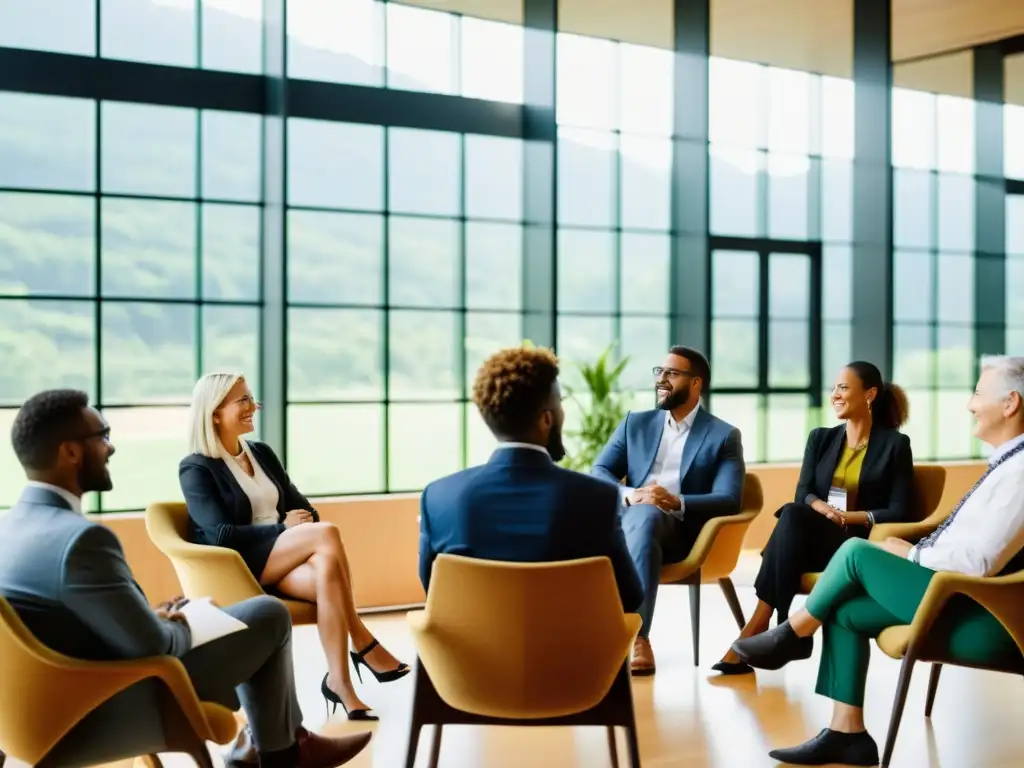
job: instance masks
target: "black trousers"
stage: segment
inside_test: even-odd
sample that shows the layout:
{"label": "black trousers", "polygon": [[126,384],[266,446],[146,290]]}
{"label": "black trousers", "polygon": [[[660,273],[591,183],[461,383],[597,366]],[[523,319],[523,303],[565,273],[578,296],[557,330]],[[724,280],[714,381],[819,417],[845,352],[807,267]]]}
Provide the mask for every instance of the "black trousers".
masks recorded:
{"label": "black trousers", "polygon": [[804,504],[787,503],[776,514],[778,522],[762,554],[762,563],[755,581],[755,590],[758,598],[776,610],[779,623],[788,617],[791,603],[799,591],[801,576],[805,573],[822,571],[843,543],[854,535]]}

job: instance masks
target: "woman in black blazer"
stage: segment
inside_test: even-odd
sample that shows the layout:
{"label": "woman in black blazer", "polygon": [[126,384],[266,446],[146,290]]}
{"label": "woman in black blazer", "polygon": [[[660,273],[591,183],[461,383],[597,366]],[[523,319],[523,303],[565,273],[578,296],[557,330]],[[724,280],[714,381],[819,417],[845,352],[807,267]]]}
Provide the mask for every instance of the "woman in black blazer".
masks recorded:
{"label": "woman in black blazer", "polygon": [[[780,622],[786,619],[804,573],[821,571],[848,537],[867,537],[873,524],[907,521],[916,503],[912,453],[909,438],[897,430],[907,420],[908,404],[901,387],[884,382],[876,365],[860,361],[848,364],[838,375],[831,397],[834,414],[846,423],[832,428],[817,428],[809,434],[793,504],[788,502],[774,514],[779,520],[762,554],[762,564],[754,584],[759,604],[739,636],[745,638],[767,631],[772,614],[777,612]],[[730,651],[712,668],[725,674],[739,674],[753,671]]]}
{"label": "woman in black blazer", "polygon": [[[200,379],[194,389],[190,413],[190,453],[179,465],[179,480],[188,507],[190,536],[193,542],[235,549],[259,583],[272,592],[318,604],[318,628],[328,661],[328,670],[320,689],[326,701],[342,705],[351,720],[377,720],[356,694],[347,668],[349,655],[358,674],[362,664],[381,682],[396,680],[409,672],[409,667],[393,658],[372,636],[355,609],[349,565],[338,530],[333,524],[321,522],[317,511],[295,487],[270,446],[241,438],[254,430],[253,418],[259,407],[243,377],[235,374],[210,374]],[[347,654],[349,637],[357,650]]]}

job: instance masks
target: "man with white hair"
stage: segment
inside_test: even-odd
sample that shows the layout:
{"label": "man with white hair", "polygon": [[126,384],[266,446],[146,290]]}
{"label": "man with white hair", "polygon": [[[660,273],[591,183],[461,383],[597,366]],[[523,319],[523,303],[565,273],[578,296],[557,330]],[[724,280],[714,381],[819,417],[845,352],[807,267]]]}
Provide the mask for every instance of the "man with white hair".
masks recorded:
{"label": "man with white hair", "polygon": [[[811,740],[796,747],[774,750],[769,756],[786,763],[812,765],[831,763],[877,765],[878,747],[866,731],[863,718],[864,690],[872,639],[889,626],[910,624],[936,570],[979,576],[990,576],[1024,570],[1024,357],[983,357],[980,379],[967,407],[976,419],[975,435],[994,449],[984,474],[936,530],[915,544],[892,537],[878,545],[862,539],[849,539],[834,556],[806,601],[804,609],[766,633],[734,642],[733,651],[754,668],[774,669],[811,654],[814,631],[823,626],[823,646],[816,691],[835,701],[831,724]],[[1020,650],[996,618],[968,598],[953,598],[935,630],[945,637],[949,653],[965,663],[1019,658]]]}

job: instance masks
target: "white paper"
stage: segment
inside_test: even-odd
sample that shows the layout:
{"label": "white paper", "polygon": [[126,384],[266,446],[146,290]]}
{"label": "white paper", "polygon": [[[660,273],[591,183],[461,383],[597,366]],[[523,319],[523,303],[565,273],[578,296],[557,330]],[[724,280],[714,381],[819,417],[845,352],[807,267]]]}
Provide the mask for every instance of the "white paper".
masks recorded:
{"label": "white paper", "polygon": [[834,508],[843,512],[847,511],[847,494],[845,489],[839,488],[832,486],[830,490],[827,503]]}
{"label": "white paper", "polygon": [[212,599],[208,597],[191,600],[179,610],[185,617],[191,630],[192,648],[196,648],[217,639],[248,628],[246,624],[212,604]]}

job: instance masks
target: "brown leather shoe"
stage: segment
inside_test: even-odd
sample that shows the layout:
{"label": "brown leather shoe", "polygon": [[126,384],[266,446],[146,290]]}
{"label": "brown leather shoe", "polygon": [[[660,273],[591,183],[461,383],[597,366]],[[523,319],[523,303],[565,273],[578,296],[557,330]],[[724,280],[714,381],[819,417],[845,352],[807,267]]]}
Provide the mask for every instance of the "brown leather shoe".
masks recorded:
{"label": "brown leather shoe", "polygon": [[655,670],[655,662],[654,655],[649,640],[638,636],[634,644],[631,665],[631,672],[633,676],[646,676],[654,674]]}
{"label": "brown leather shoe", "polygon": [[310,732],[301,727],[297,733],[297,738],[299,755],[298,768],[333,768],[348,763],[368,745],[372,737],[371,731],[337,737],[325,737]]}
{"label": "brown leather shoe", "polygon": [[226,767],[234,766],[257,765],[259,761],[258,752],[253,741],[249,725],[243,725],[231,747],[222,754]]}

